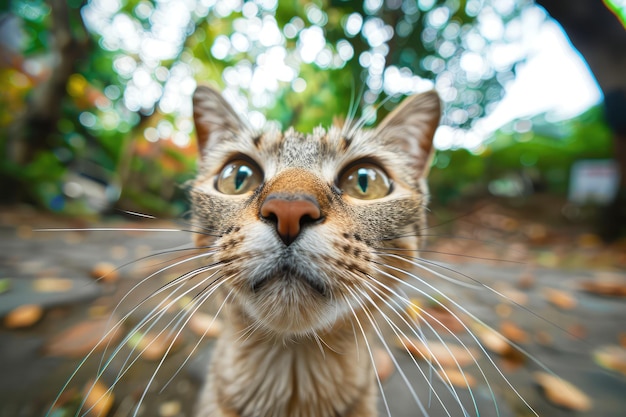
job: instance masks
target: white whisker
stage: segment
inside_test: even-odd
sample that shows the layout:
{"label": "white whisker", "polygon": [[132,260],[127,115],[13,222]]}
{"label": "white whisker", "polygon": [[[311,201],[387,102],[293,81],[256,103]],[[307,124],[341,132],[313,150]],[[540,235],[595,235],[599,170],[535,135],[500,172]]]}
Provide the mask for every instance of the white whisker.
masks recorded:
{"label": "white whisker", "polygon": [[[500,369],[490,356],[485,348],[475,335],[463,321],[459,321],[459,323],[473,340],[474,340],[489,362],[500,376],[516,395],[535,416],[540,417],[537,413],[527,401],[512,384]],[[492,330],[493,329],[465,308],[441,291],[424,280],[419,279],[416,275],[402,269],[389,265],[385,265],[386,268],[390,268],[407,276],[416,279],[433,291],[454,305],[454,306],[480,324]],[[391,274],[386,273],[385,271],[379,270],[379,272],[423,295],[431,299],[434,299],[432,295],[427,294],[426,292],[407,282]],[[438,303],[447,313],[454,314],[444,303]],[[519,348],[516,344],[500,335],[505,340],[513,346]],[[542,368],[546,368],[541,363],[537,362]],[[522,351],[520,346],[520,351]],[[494,401],[495,404],[495,396]]]}
{"label": "white whisker", "polygon": [[[352,313],[352,316],[355,320],[358,326],[363,337],[368,354],[375,373],[376,379],[381,395],[388,417],[391,417],[391,414],[388,402],[382,386],[382,382],[380,379],[374,358],[373,353],[370,346],[368,342],[367,335],[358,317],[349,300],[344,296],[345,301]],[[350,290],[351,295],[358,305],[362,305],[362,301]]]}

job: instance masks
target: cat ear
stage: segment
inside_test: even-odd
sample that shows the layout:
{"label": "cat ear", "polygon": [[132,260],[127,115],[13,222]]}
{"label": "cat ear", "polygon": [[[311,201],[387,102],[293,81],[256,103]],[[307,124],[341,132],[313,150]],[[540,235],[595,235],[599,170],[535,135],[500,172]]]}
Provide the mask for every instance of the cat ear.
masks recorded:
{"label": "cat ear", "polygon": [[380,138],[387,144],[404,153],[412,156],[420,176],[424,177],[428,174],[433,148],[433,137],[441,116],[441,101],[436,91],[432,90],[427,92],[415,95],[406,99],[380,123],[375,132],[376,136]]}
{"label": "cat ear", "polygon": [[207,86],[198,86],[193,95],[193,113],[199,150],[202,152],[224,138],[233,137],[242,130],[245,125],[231,106],[217,90]]}

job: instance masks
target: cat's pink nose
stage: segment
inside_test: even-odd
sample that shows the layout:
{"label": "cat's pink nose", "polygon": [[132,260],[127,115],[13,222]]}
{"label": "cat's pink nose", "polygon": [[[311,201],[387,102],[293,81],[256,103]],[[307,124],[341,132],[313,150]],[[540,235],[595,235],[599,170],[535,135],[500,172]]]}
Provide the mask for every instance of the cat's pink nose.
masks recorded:
{"label": "cat's pink nose", "polygon": [[289,245],[299,236],[302,224],[315,222],[321,218],[321,212],[318,203],[314,198],[307,195],[292,195],[270,194],[265,200],[262,205],[260,211],[261,216],[265,219],[275,223],[278,234],[286,246]]}

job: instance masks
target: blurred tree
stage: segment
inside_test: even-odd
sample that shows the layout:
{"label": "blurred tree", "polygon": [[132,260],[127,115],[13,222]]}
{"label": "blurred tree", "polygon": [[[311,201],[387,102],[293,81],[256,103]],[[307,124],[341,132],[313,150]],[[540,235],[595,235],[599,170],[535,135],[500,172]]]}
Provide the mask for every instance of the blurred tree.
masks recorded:
{"label": "blurred tree", "polygon": [[12,126],[7,145],[10,160],[19,165],[25,165],[31,162],[37,153],[45,150],[50,151],[54,146],[51,142],[51,135],[57,131],[57,124],[62,116],[62,109],[61,102],[66,95],[67,85],[71,75],[77,72],[80,61],[87,57],[91,48],[90,38],[84,26],[79,10],[84,6],[84,2],[69,2],[65,0],[48,0],[47,6],[50,15],[47,25],[47,36],[41,40],[50,58],[48,62],[47,74],[45,78],[30,95],[26,111],[17,118]]}
{"label": "blurred tree", "polygon": [[544,7],[551,16],[560,23],[576,49],[582,54],[596,78],[604,94],[606,119],[613,132],[614,142],[614,157],[621,171],[620,190],[605,212],[600,224],[601,234],[609,241],[625,233],[626,217],[626,34],[624,16],[616,12],[617,8],[610,3],[591,0],[573,0],[566,2],[555,0],[537,0],[537,3]]}
{"label": "blurred tree", "polygon": [[275,0],[196,0],[168,2],[151,0],[27,0],[13,0],[1,6],[0,32],[17,39],[8,45],[4,35],[0,41],[4,60],[0,74],[8,90],[0,96],[4,115],[0,120],[3,131],[0,137],[3,183],[18,184],[29,200],[50,208],[67,211],[72,202],[85,198],[87,186],[79,178],[102,183],[106,198],[125,208],[164,213],[181,194],[174,184],[193,174],[193,128],[190,97],[198,81],[217,84],[238,110],[246,113],[252,125],[263,126],[269,119],[307,131],[345,116],[373,121],[406,95],[436,87],[446,104],[443,123],[455,129],[469,129],[499,101],[507,84],[514,78],[515,65],[524,59],[516,46],[524,42],[524,24],[534,3],[530,0],[316,0],[304,2],[279,2]]}

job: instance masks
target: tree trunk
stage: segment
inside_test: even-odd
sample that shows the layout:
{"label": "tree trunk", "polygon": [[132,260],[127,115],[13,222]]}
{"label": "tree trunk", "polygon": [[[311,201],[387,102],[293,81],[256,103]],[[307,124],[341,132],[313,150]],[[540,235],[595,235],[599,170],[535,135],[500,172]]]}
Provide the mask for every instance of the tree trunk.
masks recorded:
{"label": "tree trunk", "polygon": [[[89,44],[89,39],[84,28],[80,8],[70,8],[66,0],[48,0],[51,8],[51,22],[50,37],[52,63],[49,77],[34,89],[30,98],[26,112],[14,122],[10,129],[8,145],[8,155],[11,161],[18,165],[26,165],[41,151],[53,148],[50,138],[57,130],[57,125],[61,116],[62,100],[67,94],[66,85],[71,75],[75,72],[79,59],[86,55]],[[82,33],[78,34],[72,28],[72,20],[78,22]]]}
{"label": "tree trunk", "polygon": [[613,131],[614,139],[614,156],[621,172],[619,190],[614,200],[603,213],[599,231],[606,240],[613,240],[625,232],[626,218],[626,51],[626,30],[617,17],[599,0],[537,0],[536,3],[542,6],[563,28],[575,48],[581,53],[595,77],[605,97],[604,105],[607,123]]}

